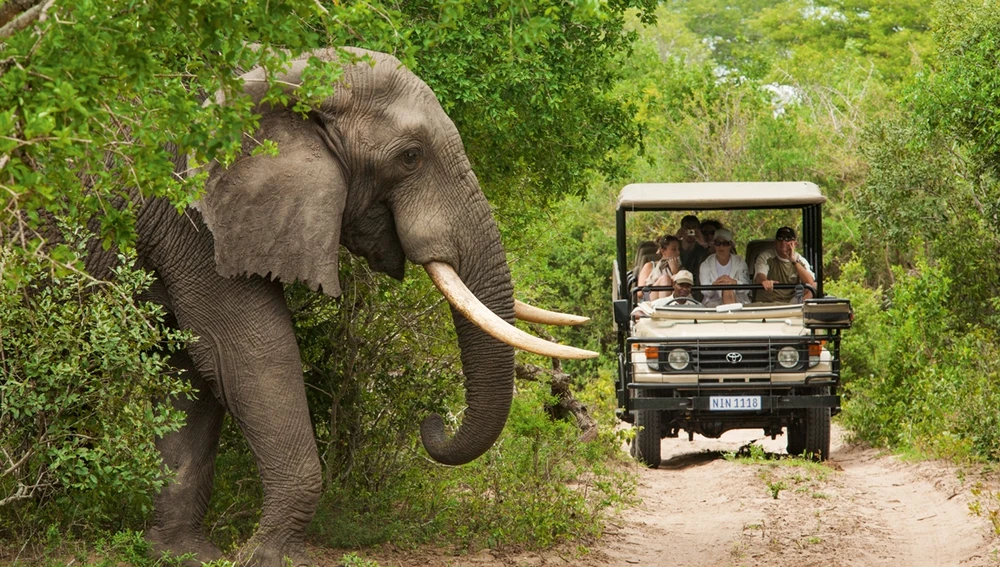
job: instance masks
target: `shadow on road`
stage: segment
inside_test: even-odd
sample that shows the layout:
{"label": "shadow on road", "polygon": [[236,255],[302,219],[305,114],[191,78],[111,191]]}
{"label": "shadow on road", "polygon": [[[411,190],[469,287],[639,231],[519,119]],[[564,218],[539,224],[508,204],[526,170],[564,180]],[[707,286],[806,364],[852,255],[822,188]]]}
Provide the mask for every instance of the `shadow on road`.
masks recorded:
{"label": "shadow on road", "polygon": [[724,459],[727,452],[715,450],[716,451],[706,451],[676,455],[668,459],[662,461],[658,468],[672,470],[681,470],[704,465],[717,460]]}
{"label": "shadow on road", "polygon": [[769,450],[758,443],[761,439],[754,439],[744,444],[735,451],[717,450],[705,450],[678,454],[663,460],[658,468],[672,470],[682,470],[705,465],[728,457],[745,458],[753,458],[767,460],[774,460],[791,459],[795,457],[779,451]]}

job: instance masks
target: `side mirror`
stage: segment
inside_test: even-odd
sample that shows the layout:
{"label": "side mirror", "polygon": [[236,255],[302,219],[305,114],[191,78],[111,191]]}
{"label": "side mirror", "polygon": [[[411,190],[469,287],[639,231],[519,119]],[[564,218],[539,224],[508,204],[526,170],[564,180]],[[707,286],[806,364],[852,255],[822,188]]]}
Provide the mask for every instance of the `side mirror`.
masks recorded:
{"label": "side mirror", "polygon": [[614,320],[617,325],[627,325],[629,321],[629,302],[625,299],[619,299],[613,301]]}

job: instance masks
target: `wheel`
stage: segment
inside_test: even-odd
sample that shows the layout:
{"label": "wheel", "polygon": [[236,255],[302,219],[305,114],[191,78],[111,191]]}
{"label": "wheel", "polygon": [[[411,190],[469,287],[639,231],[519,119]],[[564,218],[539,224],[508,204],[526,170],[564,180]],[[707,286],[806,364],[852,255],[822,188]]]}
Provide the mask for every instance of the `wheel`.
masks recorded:
{"label": "wheel", "polygon": [[[639,411],[636,416],[635,425],[639,428],[633,440],[630,453],[632,457],[652,468],[657,468],[661,461],[660,411]],[[646,397],[641,390],[637,392],[638,397]]]}
{"label": "wheel", "polygon": [[[801,456],[808,453],[813,459],[822,461],[828,459],[830,450],[831,408],[809,408],[804,410],[803,418],[793,421],[787,428],[787,450],[790,455]],[[814,391],[814,395],[825,395],[829,394],[829,388],[821,388]]]}
{"label": "wheel", "polygon": [[831,412],[830,408],[811,408],[807,410],[806,420],[805,443],[805,452],[811,455],[814,460],[823,461],[829,459],[830,447],[830,434]]}

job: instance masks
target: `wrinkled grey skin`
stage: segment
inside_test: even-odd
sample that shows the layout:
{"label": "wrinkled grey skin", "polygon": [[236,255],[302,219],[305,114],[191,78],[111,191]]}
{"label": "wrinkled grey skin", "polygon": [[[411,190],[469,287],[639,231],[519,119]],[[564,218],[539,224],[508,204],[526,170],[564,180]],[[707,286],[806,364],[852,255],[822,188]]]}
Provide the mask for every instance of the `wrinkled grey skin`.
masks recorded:
{"label": "wrinkled grey skin", "polygon": [[[156,499],[154,526],[146,533],[156,552],[195,553],[201,562],[221,557],[204,536],[202,525],[212,487],[215,459],[224,411],[230,412],[248,440],[263,480],[265,498],[259,528],[237,557],[261,565],[305,564],[304,529],[313,516],[321,490],[321,471],[308,414],[300,358],[280,281],[300,280],[331,295],[340,295],[336,257],[340,245],[367,259],[373,268],[401,279],[405,260],[420,264],[437,260],[449,263],[483,303],[508,322],[513,322],[513,299],[509,271],[496,227],[455,128],[429,88],[391,56],[373,53],[377,66],[362,62],[347,68],[344,88],[305,119],[286,108],[262,108],[261,130],[245,140],[243,157],[227,169],[212,165],[205,198],[181,216],[167,202],[153,200],[143,206],[138,219],[140,261],[159,278],[150,294],[167,308],[179,327],[192,330],[200,339],[174,359],[201,393],[196,400],[179,402],[189,417],[183,429],[158,441],[165,462],[178,476]],[[513,391],[513,350],[475,327],[453,310],[465,374],[468,409],[455,436],[446,436],[439,416],[430,416],[421,426],[424,446],[441,463],[462,464],[478,457],[492,445],[505,424]],[[262,138],[276,141],[280,156],[249,155]],[[246,75],[247,90],[258,102],[265,89],[258,72]],[[297,84],[306,56],[282,80]],[[332,51],[320,51],[320,58],[336,59]]]}

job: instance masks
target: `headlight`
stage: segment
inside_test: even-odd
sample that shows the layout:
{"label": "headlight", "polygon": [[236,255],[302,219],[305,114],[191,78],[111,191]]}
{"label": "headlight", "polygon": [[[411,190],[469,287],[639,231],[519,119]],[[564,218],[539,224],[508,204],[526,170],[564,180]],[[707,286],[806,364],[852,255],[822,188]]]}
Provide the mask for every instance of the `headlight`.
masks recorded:
{"label": "headlight", "polygon": [[668,355],[668,363],[671,368],[675,370],[683,370],[688,366],[690,359],[688,352],[684,349],[680,348],[674,348]]}
{"label": "headlight", "polygon": [[799,363],[800,355],[797,349],[792,346],[787,346],[782,348],[778,351],[777,358],[779,365],[788,369],[795,367]]}

